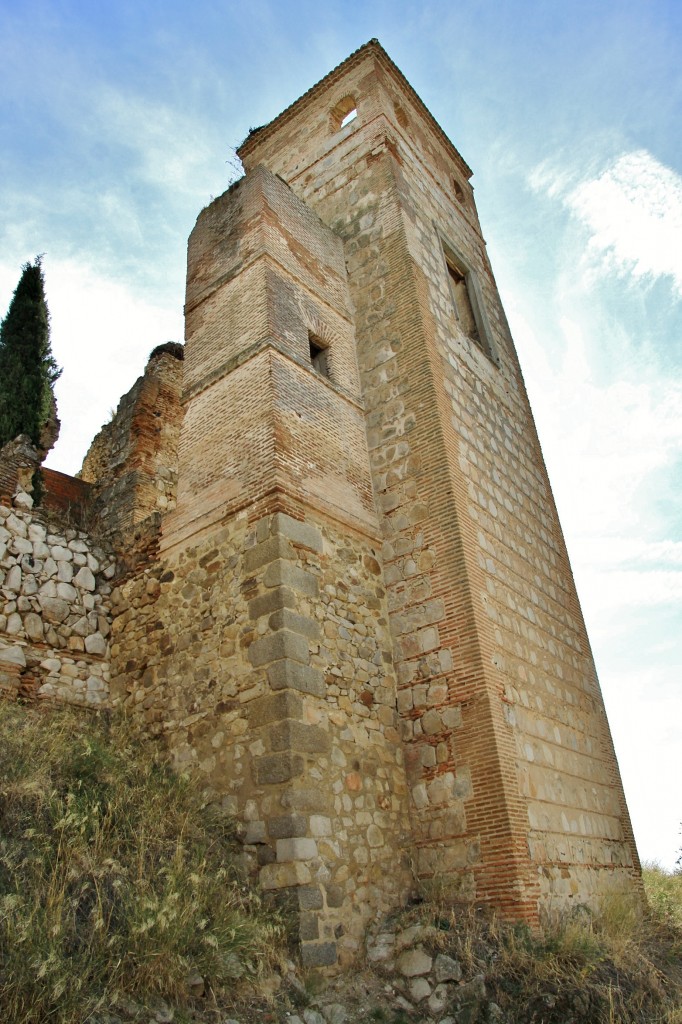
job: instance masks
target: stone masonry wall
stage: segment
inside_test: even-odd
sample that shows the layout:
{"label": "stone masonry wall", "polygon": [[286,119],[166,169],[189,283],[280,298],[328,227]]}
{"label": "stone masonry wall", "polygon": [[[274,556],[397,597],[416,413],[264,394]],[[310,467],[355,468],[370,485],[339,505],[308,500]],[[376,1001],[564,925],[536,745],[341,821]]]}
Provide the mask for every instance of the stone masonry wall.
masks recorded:
{"label": "stone masonry wall", "polygon": [[[263,886],[296,906],[303,962],[312,968],[357,960],[367,925],[405,900],[416,884],[446,897],[474,897],[533,924],[552,905],[589,901],[607,885],[637,880],[638,862],[616,761],[573,580],[520,371],[480,231],[467,166],[376,41],[371,41],[240,149],[248,175],[201,213],[189,242],[186,362],[175,345],[157,351],[85,458],[82,489],[54,480],[54,509],[76,501],[84,522],[96,518],[118,562],[83,532],[33,511],[24,456],[0,473],[0,519],[0,688],[9,694],[123,708],[169,747],[178,766],[190,768],[207,799],[239,817],[246,859]],[[325,370],[312,358],[317,345],[327,349]],[[357,118],[341,129],[341,115],[355,105]]]}
{"label": "stone masonry wall", "polygon": [[[434,189],[410,205],[405,221],[408,244],[433,341],[439,355],[436,379],[444,382],[440,400],[458,439],[455,475],[460,519],[467,552],[476,627],[487,642],[482,651],[491,685],[500,693],[498,707],[503,719],[502,733],[511,747],[509,761],[516,764],[516,784],[525,802],[529,852],[543,899],[591,898],[606,884],[626,883],[637,870],[636,853],[596,675],[568,559],[525,392],[480,235],[470,229],[470,219],[451,191]],[[499,366],[490,360],[475,341],[465,335],[455,317],[447,272],[433,232],[436,223],[476,271],[489,315]],[[415,163],[406,156],[396,171],[409,195],[419,194]]]}
{"label": "stone masonry wall", "polygon": [[107,702],[109,685],[110,581],[114,573],[113,559],[97,546],[81,531],[61,528],[43,520],[31,510],[31,499],[24,492],[18,499],[24,508],[0,505],[0,689],[10,696],[48,698],[91,708],[101,707]]}
{"label": "stone masonry wall", "polygon": [[367,921],[403,901],[410,888],[406,788],[399,734],[386,605],[378,553],[362,537],[333,530],[327,522],[303,523],[279,512],[252,525],[243,513],[205,542],[172,553],[160,563],[119,587],[113,594],[112,700],[143,719],[150,731],[164,737],[179,766],[193,769],[207,797],[243,820],[245,849],[265,889],[291,892],[299,905],[303,962],[314,966],[357,957]]}
{"label": "stone masonry wall", "polygon": [[[398,729],[395,679],[346,278],[341,242],[280,180],[261,169],[233,188],[201,213],[189,243],[184,413],[179,449],[178,505],[162,522],[159,562],[121,584],[114,596],[112,695],[166,739],[178,763],[194,767],[208,798],[220,801],[245,823],[244,845],[264,888],[285,894],[297,904],[303,962],[310,966],[330,965],[357,955],[367,921],[401,902],[410,888],[406,786]],[[328,377],[315,369],[310,356],[310,333],[328,344]]]}

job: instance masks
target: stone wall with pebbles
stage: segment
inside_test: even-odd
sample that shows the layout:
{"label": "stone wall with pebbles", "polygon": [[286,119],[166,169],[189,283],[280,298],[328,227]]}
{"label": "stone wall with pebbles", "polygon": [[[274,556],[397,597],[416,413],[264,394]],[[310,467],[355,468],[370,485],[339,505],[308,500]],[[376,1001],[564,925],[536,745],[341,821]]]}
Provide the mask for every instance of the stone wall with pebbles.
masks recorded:
{"label": "stone wall with pebbles", "polygon": [[336,529],[322,517],[302,521],[278,512],[251,524],[243,513],[201,543],[169,552],[162,560],[121,584],[112,595],[112,699],[165,739],[178,765],[192,769],[207,798],[219,802],[244,822],[244,852],[265,889],[289,894],[297,907],[303,963],[312,967],[358,959],[367,922],[404,900],[412,882],[408,860],[407,791],[399,732],[387,607],[376,547],[366,538]]}
{"label": "stone wall with pebbles", "polygon": [[26,492],[19,492],[14,499],[14,508],[0,504],[0,687],[8,693],[47,698],[98,708],[107,702],[109,686],[110,583],[115,571],[113,558],[97,547],[87,535],[74,529],[60,529],[43,521],[32,511],[32,499]]}

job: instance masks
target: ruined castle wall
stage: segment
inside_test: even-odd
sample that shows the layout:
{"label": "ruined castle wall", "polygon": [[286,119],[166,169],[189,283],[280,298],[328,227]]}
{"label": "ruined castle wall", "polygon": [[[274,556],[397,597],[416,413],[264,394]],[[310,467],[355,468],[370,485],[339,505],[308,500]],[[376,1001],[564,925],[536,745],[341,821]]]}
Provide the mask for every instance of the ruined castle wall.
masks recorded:
{"label": "ruined castle wall", "polygon": [[[537,899],[588,898],[603,881],[636,870],[636,854],[589,647],[522,380],[481,237],[464,162],[384,68],[368,55],[285,115],[276,130],[265,129],[246,142],[241,153],[247,169],[261,162],[283,176],[344,240],[355,315],[375,491],[383,516],[385,578],[389,595],[420,875],[446,874],[471,868],[477,891],[515,913],[532,915]],[[456,316],[446,253],[462,262],[480,307],[478,341]],[[329,120],[338,96],[351,94],[359,116],[346,127],[335,131]]]}
{"label": "ruined castle wall", "polygon": [[28,508],[11,508],[0,504],[0,691],[13,697],[51,699],[90,708],[102,707],[108,701],[110,614],[109,610],[110,580],[114,573],[113,560],[84,533],[74,529],[65,529],[46,521]]}
{"label": "ruined castle wall", "polygon": [[162,351],[150,358],[144,373],[121,400],[110,422],[102,427],[86,454],[80,476],[92,486],[89,504],[92,518],[97,520],[99,530],[108,533],[127,530],[156,512],[163,513],[174,508],[177,483],[177,452],[182,412],[180,401],[183,376],[183,361],[172,354]]}

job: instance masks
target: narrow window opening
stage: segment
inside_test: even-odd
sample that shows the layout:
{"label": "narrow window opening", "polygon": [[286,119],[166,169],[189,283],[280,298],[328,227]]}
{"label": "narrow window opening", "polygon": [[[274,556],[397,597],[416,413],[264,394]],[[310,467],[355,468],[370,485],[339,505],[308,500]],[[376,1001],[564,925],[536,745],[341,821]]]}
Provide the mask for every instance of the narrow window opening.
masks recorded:
{"label": "narrow window opening", "polygon": [[342,120],[339,128],[344,128],[357,117],[357,109],[353,108],[352,110],[348,112]]}
{"label": "narrow window opening", "polygon": [[496,366],[500,367],[500,361],[486,312],[485,303],[476,273],[468,264],[465,258],[441,235],[440,239],[447,276],[452,307],[458,330],[481,350]]}
{"label": "narrow window opening", "polygon": [[309,350],[311,363],[315,371],[326,378],[330,378],[328,354],[328,349],[317,336],[309,333]]}
{"label": "narrow window opening", "polygon": [[465,274],[461,271],[448,260],[447,267],[450,280],[451,292],[456,315],[461,329],[465,335],[480,344],[479,334]]}
{"label": "narrow window opening", "polygon": [[453,178],[453,188],[455,197],[458,202],[463,206],[465,202],[465,194],[463,189],[461,185],[456,178]]}

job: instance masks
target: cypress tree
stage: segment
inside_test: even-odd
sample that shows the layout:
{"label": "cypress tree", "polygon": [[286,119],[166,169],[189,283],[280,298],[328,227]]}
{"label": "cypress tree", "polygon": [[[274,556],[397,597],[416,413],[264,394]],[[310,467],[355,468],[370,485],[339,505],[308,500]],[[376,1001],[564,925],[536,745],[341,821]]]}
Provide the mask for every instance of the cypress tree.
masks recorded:
{"label": "cypress tree", "polygon": [[44,281],[40,256],[25,265],[6,316],[0,326],[0,447],[20,434],[27,434],[36,445],[40,444],[41,432],[48,420],[54,403],[53,385],[61,373],[52,355],[50,344],[49,316],[44,290]]}

